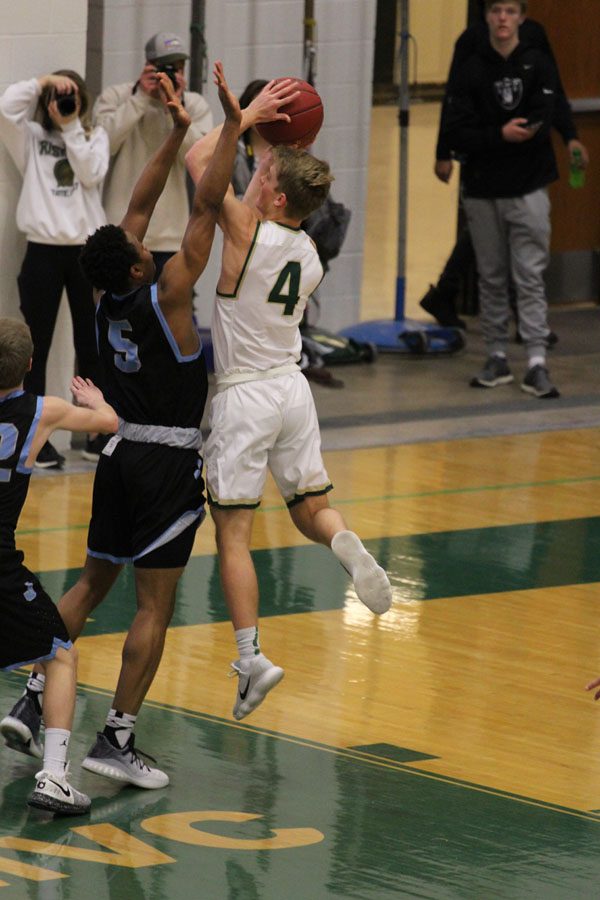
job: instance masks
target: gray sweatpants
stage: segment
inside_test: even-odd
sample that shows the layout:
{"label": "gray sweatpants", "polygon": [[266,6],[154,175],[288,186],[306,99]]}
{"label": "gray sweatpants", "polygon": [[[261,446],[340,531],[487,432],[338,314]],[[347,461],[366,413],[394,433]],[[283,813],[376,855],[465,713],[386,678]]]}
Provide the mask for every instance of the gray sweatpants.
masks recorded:
{"label": "gray sweatpants", "polygon": [[489,354],[500,351],[505,352],[509,338],[509,279],[511,276],[516,290],[520,333],[530,358],[535,355],[545,356],[547,338],[549,331],[547,320],[547,303],[543,275],[549,260],[550,228],[550,203],[547,190],[543,188],[521,197],[489,199],[485,198],[464,198],[464,206],[475,251],[479,278],[480,315],[484,340]]}

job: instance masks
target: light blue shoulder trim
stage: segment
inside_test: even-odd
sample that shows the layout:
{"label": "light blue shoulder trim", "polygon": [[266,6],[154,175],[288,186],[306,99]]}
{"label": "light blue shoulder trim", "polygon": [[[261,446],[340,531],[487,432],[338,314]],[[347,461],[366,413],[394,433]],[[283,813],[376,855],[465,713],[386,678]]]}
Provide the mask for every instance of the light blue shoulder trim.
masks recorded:
{"label": "light blue shoulder trim", "polygon": [[36,402],[36,412],[25,441],[16,468],[19,473],[28,474],[32,472],[33,467],[25,464],[30,451],[31,445],[37,429],[42,412],[43,406],[43,397],[38,396]]}
{"label": "light blue shoulder trim", "polygon": [[100,300],[96,305],[94,315],[94,327],[96,346],[96,350],[100,356],[100,348],[99,325],[98,323],[100,307],[102,302],[102,297]]}
{"label": "light blue shoulder trim", "polygon": [[4,402],[17,397],[21,396],[25,393],[24,389],[18,389],[14,391],[1,398],[0,399],[0,403]]}
{"label": "light blue shoulder trim", "polygon": [[178,362],[190,362],[200,357],[203,349],[201,340],[197,328],[196,331],[199,342],[199,348],[193,355],[183,356],[175,340],[165,317],[159,305],[157,293],[157,283],[151,284],[151,300],[156,315],[174,354]]}

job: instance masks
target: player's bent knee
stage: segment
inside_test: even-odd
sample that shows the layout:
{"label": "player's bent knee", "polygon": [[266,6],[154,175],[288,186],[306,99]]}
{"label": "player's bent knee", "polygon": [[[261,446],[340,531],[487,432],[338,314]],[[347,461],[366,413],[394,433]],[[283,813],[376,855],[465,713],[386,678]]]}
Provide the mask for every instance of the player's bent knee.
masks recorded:
{"label": "player's bent knee", "polygon": [[57,649],[55,654],[51,659],[41,662],[41,665],[45,672],[52,663],[57,663],[72,669],[76,670],[79,656],[77,648],[73,644],[70,648],[60,647]]}

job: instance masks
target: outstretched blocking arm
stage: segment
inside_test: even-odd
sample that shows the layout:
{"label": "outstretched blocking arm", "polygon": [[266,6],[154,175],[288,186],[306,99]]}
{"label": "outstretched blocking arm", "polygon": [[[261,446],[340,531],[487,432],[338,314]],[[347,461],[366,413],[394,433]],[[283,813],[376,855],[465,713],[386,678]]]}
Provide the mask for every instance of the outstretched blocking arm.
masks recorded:
{"label": "outstretched blocking arm", "polygon": [[173,128],[158,149],[146,164],[134,188],[128,208],[121,223],[121,227],[134,235],[141,241],[145,236],[151,216],[165,186],[167,178],[189,127],[191,120],[180,100],[175,93],[169,77],[163,73],[157,73],[157,77],[163,97],[173,119]]}
{"label": "outstretched blocking arm", "polygon": [[181,250],[165,264],[158,283],[158,295],[161,306],[166,308],[189,307],[190,289],[200,276],[206,265],[212,245],[216,223],[232,175],[241,118],[239,103],[227,86],[221,62],[216,62],[214,72],[220,101],[225,113],[225,121],[219,133],[213,153],[196,186],[190,217],[183,239]]}

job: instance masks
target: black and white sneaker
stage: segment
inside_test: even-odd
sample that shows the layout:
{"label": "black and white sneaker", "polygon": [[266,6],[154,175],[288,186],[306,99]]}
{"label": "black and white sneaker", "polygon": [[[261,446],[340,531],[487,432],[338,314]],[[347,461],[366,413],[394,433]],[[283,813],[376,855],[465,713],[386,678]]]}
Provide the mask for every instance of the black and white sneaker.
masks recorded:
{"label": "black and white sneaker", "polygon": [[472,378],[469,386],[476,387],[492,388],[501,385],[510,383],[515,379],[511,372],[506,359],[500,356],[492,355],[487,359],[481,372]]}
{"label": "black and white sneaker", "polygon": [[36,758],[43,758],[43,747],[39,737],[42,718],[38,712],[34,701],[29,695],[22,695],[7,716],[0,721],[0,732],[3,736],[8,747]]}
{"label": "black and white sneaker", "polygon": [[85,794],[75,789],[68,781],[68,766],[62,776],[43,770],[36,774],[36,787],[27,800],[28,805],[37,808],[63,815],[81,815],[89,811],[91,804],[90,798]]}
{"label": "black and white sneaker", "polygon": [[159,769],[148,766],[141,757],[144,756],[154,762],[156,761],[147,754],[136,750],[134,744],[134,737],[132,733],[126,746],[122,749],[114,746],[103,733],[99,732],[95,743],[82,763],[82,768],[118,782],[126,782],[145,789],[157,789],[169,785],[169,776]]}
{"label": "black and white sneaker", "polygon": [[530,368],[527,372],[521,385],[523,391],[541,399],[545,399],[556,398],[560,396],[558,389],[553,385],[549,378],[548,370],[543,366],[538,364]]}
{"label": "black and white sneaker", "polygon": [[233,671],[230,675],[239,677],[238,689],[233,710],[233,717],[237,720],[241,720],[260,705],[270,690],[274,688],[284,677],[284,670],[280,667],[276,666],[261,653],[255,657],[240,659],[230,665]]}
{"label": "black and white sneaker", "polygon": [[44,469],[51,468],[61,469],[64,467],[65,457],[57,451],[55,447],[47,440],[40,450],[34,464],[35,467]]}

